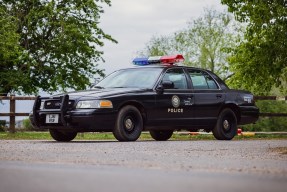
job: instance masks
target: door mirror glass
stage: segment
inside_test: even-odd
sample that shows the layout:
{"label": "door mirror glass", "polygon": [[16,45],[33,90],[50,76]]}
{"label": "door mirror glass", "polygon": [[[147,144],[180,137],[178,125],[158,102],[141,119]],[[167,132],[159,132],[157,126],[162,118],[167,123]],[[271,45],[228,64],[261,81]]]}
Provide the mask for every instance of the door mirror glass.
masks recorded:
{"label": "door mirror glass", "polygon": [[165,89],[174,89],[174,83],[171,81],[163,81],[162,84],[162,88]]}

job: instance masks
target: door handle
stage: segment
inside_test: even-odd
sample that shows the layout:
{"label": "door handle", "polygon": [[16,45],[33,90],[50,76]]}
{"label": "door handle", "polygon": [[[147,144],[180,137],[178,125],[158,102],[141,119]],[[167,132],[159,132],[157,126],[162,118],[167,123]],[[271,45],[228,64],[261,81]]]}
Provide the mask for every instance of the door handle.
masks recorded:
{"label": "door handle", "polygon": [[221,94],[217,94],[216,97],[218,98],[222,98],[222,95]]}
{"label": "door handle", "polygon": [[190,95],[190,97],[189,95],[187,99],[190,100],[193,98],[193,95]]}

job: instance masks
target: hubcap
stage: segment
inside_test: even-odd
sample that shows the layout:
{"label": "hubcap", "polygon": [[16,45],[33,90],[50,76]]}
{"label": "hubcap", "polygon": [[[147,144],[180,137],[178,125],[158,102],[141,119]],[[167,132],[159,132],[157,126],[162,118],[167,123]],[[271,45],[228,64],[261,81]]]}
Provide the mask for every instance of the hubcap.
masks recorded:
{"label": "hubcap", "polygon": [[229,130],[230,126],[230,122],[229,124],[228,120],[224,120],[223,123],[223,127],[225,130]]}
{"label": "hubcap", "polygon": [[131,131],[132,130],[134,126],[133,121],[129,118],[128,117],[125,121],[125,128],[129,131]]}

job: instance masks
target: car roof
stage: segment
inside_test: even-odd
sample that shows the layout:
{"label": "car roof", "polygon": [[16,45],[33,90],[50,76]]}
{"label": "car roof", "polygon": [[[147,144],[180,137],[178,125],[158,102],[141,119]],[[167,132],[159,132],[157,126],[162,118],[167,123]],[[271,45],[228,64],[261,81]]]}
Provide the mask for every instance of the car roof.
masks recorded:
{"label": "car roof", "polygon": [[149,65],[143,65],[145,66],[134,65],[130,67],[121,69],[119,70],[130,69],[139,69],[143,68],[141,69],[150,68],[164,68],[162,69],[167,68],[178,68],[193,69],[197,70],[206,71],[212,73],[214,73],[210,71],[210,70],[202,68],[195,67],[182,65],[166,65],[157,64],[153,64]]}

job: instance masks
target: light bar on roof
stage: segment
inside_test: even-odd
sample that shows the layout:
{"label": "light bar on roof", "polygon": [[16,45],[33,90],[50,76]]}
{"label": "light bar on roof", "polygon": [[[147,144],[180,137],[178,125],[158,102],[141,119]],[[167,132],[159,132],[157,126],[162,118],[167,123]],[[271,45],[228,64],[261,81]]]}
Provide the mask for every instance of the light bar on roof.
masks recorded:
{"label": "light bar on roof", "polygon": [[151,64],[155,64],[160,63],[161,56],[153,56],[148,58],[148,63]]}
{"label": "light bar on roof", "polygon": [[139,65],[148,65],[149,63],[148,62],[148,58],[135,58],[133,61],[134,64]]}
{"label": "light bar on roof", "polygon": [[175,63],[182,62],[184,61],[184,57],[181,55],[172,55],[170,56],[162,56],[161,58],[161,62],[164,63],[171,64]]}
{"label": "light bar on roof", "polygon": [[158,64],[169,64],[171,65],[175,63],[182,62],[184,61],[184,57],[181,55],[171,55],[167,56],[154,56],[146,58],[135,58],[133,61],[134,64],[143,66],[141,65]]}

